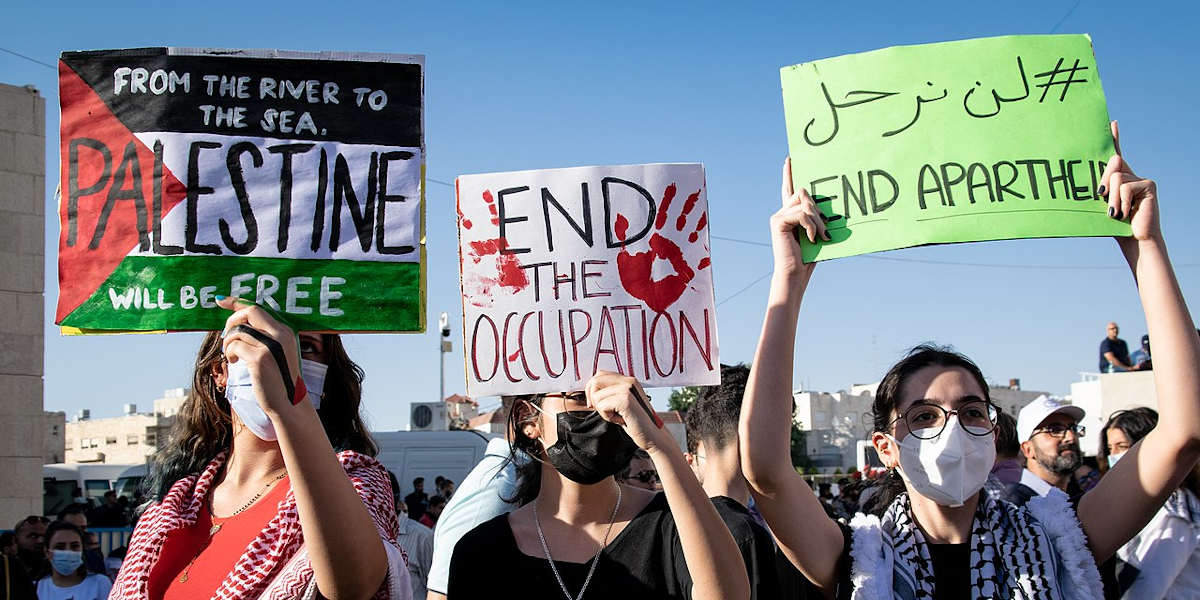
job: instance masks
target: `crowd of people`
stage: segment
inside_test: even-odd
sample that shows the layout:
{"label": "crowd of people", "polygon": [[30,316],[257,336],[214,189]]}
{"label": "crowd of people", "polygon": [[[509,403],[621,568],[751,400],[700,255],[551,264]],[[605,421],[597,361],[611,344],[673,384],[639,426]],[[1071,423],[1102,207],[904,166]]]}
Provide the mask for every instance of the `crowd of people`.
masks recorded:
{"label": "crowd of people", "polygon": [[[1118,153],[1107,165],[1098,194],[1108,199],[1111,217],[1130,222],[1133,236],[1117,240],[1135,280],[1159,356],[1153,365],[1157,412],[1141,408],[1108,415],[1095,468],[1085,465],[1079,447],[1083,410],[1043,397],[1006,416],[991,402],[985,377],[972,360],[943,346],[918,345],[883,375],[871,409],[871,442],[886,468],[885,475],[812,487],[791,463],[792,378],[801,303],[815,268],[802,262],[797,235],[827,240],[825,220],[806,190],[793,191],[790,163],[784,162],[781,209],[769,220],[775,265],[761,335],[751,366],[723,366],[720,385],[704,388],[686,415],[686,449],[656,422],[640,383],[632,377],[600,370],[580,390],[507,396],[507,436],[490,441],[484,458],[458,485],[440,476],[430,496],[421,477],[403,498],[397,480],[376,459],[377,447],[360,417],[362,371],[347,355],[338,335],[297,332],[269,309],[235,298],[219,297],[218,306],[231,312],[222,331],[205,336],[196,358],[191,392],[149,477],[149,500],[115,574],[94,554],[87,509],[70,508],[53,521],[25,518],[3,542],[8,596],[55,599],[316,598],[678,598],[735,600],[781,598],[1187,598],[1200,596],[1200,530],[1196,464],[1200,456],[1200,344],[1165,249],[1154,182],[1138,177]],[[1113,323],[1100,354],[1110,368],[1150,369],[1150,359],[1127,358]]]}

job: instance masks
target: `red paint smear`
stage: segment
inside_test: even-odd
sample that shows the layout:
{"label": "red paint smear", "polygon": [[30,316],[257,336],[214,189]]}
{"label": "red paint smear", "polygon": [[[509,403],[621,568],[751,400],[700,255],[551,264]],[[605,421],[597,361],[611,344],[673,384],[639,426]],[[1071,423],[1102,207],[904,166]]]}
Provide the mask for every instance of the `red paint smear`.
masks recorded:
{"label": "red paint smear", "polygon": [[519,348],[506,358],[510,362],[514,362],[519,357],[521,349]]}
{"label": "red paint smear", "polygon": [[660,203],[659,210],[655,220],[655,228],[660,229],[665,225],[670,204],[676,193],[676,186],[673,182],[665,189],[662,200]]}
{"label": "red paint smear", "polygon": [[499,277],[495,282],[502,286],[514,288],[515,291],[521,291],[529,285],[529,280],[516,256],[502,253],[508,246],[507,240],[502,237],[493,239],[469,242],[477,263],[479,262],[478,257],[494,254],[498,255],[497,262]]}
{"label": "red paint smear", "polygon": [[704,257],[699,263],[697,269],[700,270],[704,269],[710,266],[711,262],[709,257]]}
{"label": "red paint smear", "polygon": [[686,223],[687,217],[694,208],[698,200],[700,194],[700,190],[698,190],[694,193],[689,195],[686,201],[682,212],[676,221],[676,231],[682,231]]}
{"label": "red paint smear", "polygon": [[487,204],[488,209],[491,215],[491,223],[494,225],[499,225],[498,215],[493,196],[489,190],[483,190],[482,197]]}
{"label": "red paint smear", "polygon": [[[140,243],[134,202],[119,201],[110,216],[99,249],[88,250],[95,229],[96,219],[106,200],[106,194],[102,191],[78,199],[77,233],[74,247],[66,247],[67,216],[65,196],[60,214],[59,267],[59,299],[54,322],[60,323],[88,299],[116,269],[128,252]],[[154,155],[105,104],[91,87],[61,60],[58,65],[60,93],[62,101],[60,156],[66,161],[70,140],[80,137],[96,138],[111,150],[114,170],[119,166],[125,149],[130,143],[134,143],[141,174],[142,193],[147,207],[147,219],[152,219]],[[185,186],[163,164],[161,209],[163,216],[185,198]],[[102,173],[103,161],[96,151],[80,148],[77,175],[83,186],[97,181]],[[61,188],[68,190],[68,169],[62,168]],[[129,189],[133,184],[127,167],[124,188]]]}
{"label": "red paint smear", "polygon": [[472,222],[468,219],[466,219],[461,209],[461,201],[458,197],[457,190],[458,192],[458,184],[456,179],[456,209],[458,217],[463,228],[468,230],[472,228]]}
{"label": "red paint smear", "polygon": [[625,242],[629,225],[628,220],[622,215],[618,214],[615,221],[615,232],[619,241]]}

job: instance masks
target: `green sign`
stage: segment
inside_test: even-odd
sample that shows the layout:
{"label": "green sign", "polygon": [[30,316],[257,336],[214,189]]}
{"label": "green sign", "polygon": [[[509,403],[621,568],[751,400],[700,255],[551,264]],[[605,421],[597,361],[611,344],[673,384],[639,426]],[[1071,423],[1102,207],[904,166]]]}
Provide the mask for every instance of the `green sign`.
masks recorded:
{"label": "green sign", "polygon": [[1000,37],[891,48],[816,61],[780,69],[794,187],[808,189],[827,218],[831,241],[812,244],[802,238],[804,260],[814,261],[926,244],[1041,237],[1130,235],[1129,225],[1107,217],[1107,201],[1095,193],[1108,159],[1115,153],[1105,99],[1089,35],[1048,35]]}

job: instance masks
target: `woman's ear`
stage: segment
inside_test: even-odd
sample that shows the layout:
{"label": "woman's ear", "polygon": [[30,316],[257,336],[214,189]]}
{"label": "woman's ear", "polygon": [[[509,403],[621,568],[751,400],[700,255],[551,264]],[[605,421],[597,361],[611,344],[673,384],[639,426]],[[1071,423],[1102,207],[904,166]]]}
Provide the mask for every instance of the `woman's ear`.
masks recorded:
{"label": "woman's ear", "polygon": [[880,432],[873,432],[871,438],[872,443],[884,466],[889,469],[897,467],[899,463],[899,449],[893,440],[888,436]]}
{"label": "woman's ear", "polygon": [[228,378],[228,367],[225,360],[220,360],[213,363],[209,366],[210,375],[216,386],[223,391],[226,386]]}
{"label": "woman's ear", "polygon": [[523,435],[528,438],[534,440],[540,439],[542,434],[540,424],[540,413],[527,401],[520,401],[514,409],[518,411],[518,425]]}

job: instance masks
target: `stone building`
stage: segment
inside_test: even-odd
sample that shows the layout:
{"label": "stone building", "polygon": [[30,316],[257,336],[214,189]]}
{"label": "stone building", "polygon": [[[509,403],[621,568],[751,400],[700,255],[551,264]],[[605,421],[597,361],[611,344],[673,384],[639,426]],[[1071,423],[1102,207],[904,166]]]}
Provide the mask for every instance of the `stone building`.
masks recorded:
{"label": "stone building", "polygon": [[176,416],[189,391],[185,387],[166,390],[163,397],[153,401],[154,411],[146,413],[138,413],[135,404],[126,404],[124,416],[92,419],[88,411],[82,411],[73,421],[66,423],[66,463],[106,463],[125,464],[144,463],[165,443]]}
{"label": "stone building", "polygon": [[65,432],[66,416],[64,411],[44,411],[44,420],[43,455],[42,460],[43,464],[61,463],[65,461]]}
{"label": "stone building", "polygon": [[5,307],[0,312],[0,423],[4,423],[4,435],[0,436],[0,524],[10,524],[27,515],[42,513],[42,466],[44,459],[43,351],[45,204],[45,101],[34,88],[0,84],[0,306]]}

